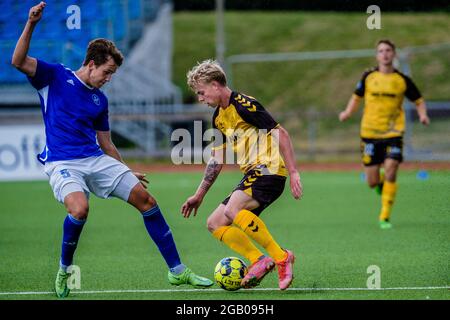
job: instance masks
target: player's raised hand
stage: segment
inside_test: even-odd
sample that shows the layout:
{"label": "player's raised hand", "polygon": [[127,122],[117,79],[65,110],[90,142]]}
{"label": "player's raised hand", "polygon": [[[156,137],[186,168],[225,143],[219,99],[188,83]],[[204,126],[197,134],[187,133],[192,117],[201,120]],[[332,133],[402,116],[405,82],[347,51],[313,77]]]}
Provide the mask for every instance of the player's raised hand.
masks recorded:
{"label": "player's raised hand", "polygon": [[38,5],[32,7],[29,12],[29,19],[28,17],[29,22],[33,23],[37,23],[42,17],[43,11],[46,5],[46,3],[41,1]]}
{"label": "player's raised hand", "polygon": [[132,172],[140,181],[142,185],[145,189],[147,189],[147,185],[149,182],[146,178],[146,174],[143,174],[139,172]]}
{"label": "player's raised hand", "polygon": [[299,173],[296,171],[290,174],[290,186],[291,192],[294,198],[297,199],[301,199],[301,198],[303,194],[303,187],[301,182]]}
{"label": "player's raised hand", "polygon": [[194,196],[189,197],[183,205],[182,204],[181,211],[182,215],[186,218],[189,218],[192,212],[193,209],[194,211],[194,216],[196,216],[198,208],[201,205],[202,199],[198,197]]}

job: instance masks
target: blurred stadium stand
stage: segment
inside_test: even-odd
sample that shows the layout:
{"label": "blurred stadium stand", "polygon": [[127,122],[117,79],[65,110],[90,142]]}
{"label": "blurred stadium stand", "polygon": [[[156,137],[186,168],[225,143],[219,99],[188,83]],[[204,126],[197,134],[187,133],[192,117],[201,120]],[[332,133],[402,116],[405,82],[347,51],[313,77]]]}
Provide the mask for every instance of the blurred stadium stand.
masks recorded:
{"label": "blurred stadium stand", "polygon": [[[173,0],[48,0],[44,16],[35,29],[29,54],[49,62],[60,62],[76,71],[82,63],[88,42],[94,38],[103,37],[113,40],[125,55],[125,61],[111,82],[103,88],[109,98],[111,125],[114,139],[124,156],[169,156],[172,143],[170,137],[174,128],[185,128],[192,132],[193,120],[210,122],[212,109],[199,106],[182,104],[181,91],[171,82],[172,68],[172,20]],[[13,68],[10,63],[15,45],[24,27],[29,10],[39,0],[0,0],[0,125],[42,123],[38,95],[27,81],[25,76]],[[306,113],[276,115],[293,133],[296,150],[302,159],[314,161],[336,157],[340,159],[348,155],[348,159],[354,159],[358,141],[349,140],[349,136],[357,138],[359,125],[344,128],[346,136],[337,131],[333,133],[337,138],[331,148],[329,143],[330,129],[328,123],[336,121],[336,113],[316,113],[314,107],[303,107]],[[429,104],[431,116],[438,115],[440,120],[433,118],[434,131],[424,130],[418,124],[410,105],[406,105],[408,130],[405,139],[405,154],[408,159],[431,160],[450,160],[450,147],[448,139],[435,138],[439,135],[448,136],[450,128],[447,122],[450,106],[448,101],[437,101]],[[257,62],[273,60],[285,62],[302,58],[311,59],[305,51],[300,53],[255,54],[228,56],[226,63],[230,70],[232,64]],[[402,65],[409,67],[410,56],[437,50],[449,51],[449,44],[438,44],[421,47],[408,48]],[[72,4],[80,7],[81,29],[68,30],[66,23],[71,14],[68,9]],[[365,52],[354,51],[345,53],[345,57],[372,56],[372,49]],[[328,51],[321,53],[329,58],[343,58],[340,53]],[[308,53],[315,59],[320,58],[320,53]],[[229,83],[233,79],[229,73]],[[307,119],[304,123],[298,119]]]}
{"label": "blurred stadium stand", "polygon": [[[73,69],[78,68],[83,60],[86,47],[89,41],[95,38],[102,37],[113,40],[123,52],[127,54],[143,32],[145,23],[150,23],[156,19],[158,12],[162,5],[169,1],[157,0],[100,0],[96,1],[82,0],[49,0],[45,9],[44,18],[40,21],[33,34],[33,39],[29,54],[36,57],[40,57],[50,62],[59,62]],[[19,2],[12,0],[1,0],[0,5],[0,53],[1,63],[0,84],[19,84],[26,81],[25,77],[13,69],[9,63],[17,40],[21,33],[26,22],[29,9],[40,1],[27,0]],[[69,30],[65,23],[72,13],[68,9],[72,4],[80,7],[81,23],[81,28]]]}
{"label": "blurred stadium stand", "polygon": [[[103,88],[109,98],[112,130],[137,148],[141,154],[153,155],[170,141],[170,122],[160,121],[156,114],[169,115],[186,108],[181,103],[181,94],[179,89],[171,83],[172,45],[172,1],[166,0],[49,0],[44,12],[44,16],[35,29],[30,47],[29,55],[50,62],[61,63],[75,71],[82,65],[87,45],[92,39],[101,37],[113,40],[125,56],[124,63],[111,82]],[[8,119],[14,124],[18,118],[24,123],[35,123],[39,105],[39,98],[24,75],[16,70],[10,62],[17,41],[25,25],[30,8],[40,2],[36,0],[30,1],[1,0],[0,5],[0,110],[3,124]],[[80,29],[69,29],[67,23],[74,12],[70,8],[74,5],[79,7],[81,19]]]}

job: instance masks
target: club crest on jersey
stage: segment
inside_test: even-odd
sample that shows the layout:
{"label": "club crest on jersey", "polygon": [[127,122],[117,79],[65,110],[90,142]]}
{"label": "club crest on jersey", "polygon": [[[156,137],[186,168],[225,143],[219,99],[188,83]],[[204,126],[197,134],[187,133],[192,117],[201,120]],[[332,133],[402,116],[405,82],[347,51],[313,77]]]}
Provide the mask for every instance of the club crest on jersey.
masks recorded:
{"label": "club crest on jersey", "polygon": [[100,105],[100,98],[95,94],[93,94],[92,97],[93,100],[96,105]]}

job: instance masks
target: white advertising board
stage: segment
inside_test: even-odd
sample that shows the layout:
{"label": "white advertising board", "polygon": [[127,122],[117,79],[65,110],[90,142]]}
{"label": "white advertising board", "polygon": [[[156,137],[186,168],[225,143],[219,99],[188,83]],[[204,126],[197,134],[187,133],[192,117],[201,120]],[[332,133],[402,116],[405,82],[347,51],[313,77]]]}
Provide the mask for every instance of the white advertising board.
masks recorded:
{"label": "white advertising board", "polygon": [[43,180],[48,179],[44,172],[44,166],[38,161],[36,156],[42,151],[45,145],[45,131],[43,125],[6,125],[0,127],[0,181],[29,180]]}

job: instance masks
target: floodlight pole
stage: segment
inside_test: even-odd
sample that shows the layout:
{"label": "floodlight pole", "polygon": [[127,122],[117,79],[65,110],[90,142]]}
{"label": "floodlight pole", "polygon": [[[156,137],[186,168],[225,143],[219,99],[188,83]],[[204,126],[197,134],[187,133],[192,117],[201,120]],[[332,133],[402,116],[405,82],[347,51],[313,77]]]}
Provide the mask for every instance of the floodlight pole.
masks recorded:
{"label": "floodlight pole", "polygon": [[220,64],[223,68],[225,65],[225,41],[224,18],[224,14],[225,0],[216,0],[216,59]]}

